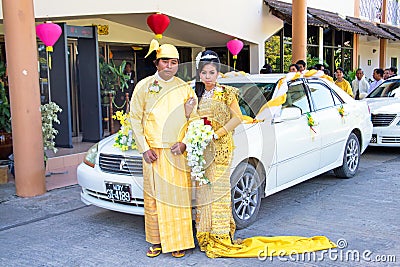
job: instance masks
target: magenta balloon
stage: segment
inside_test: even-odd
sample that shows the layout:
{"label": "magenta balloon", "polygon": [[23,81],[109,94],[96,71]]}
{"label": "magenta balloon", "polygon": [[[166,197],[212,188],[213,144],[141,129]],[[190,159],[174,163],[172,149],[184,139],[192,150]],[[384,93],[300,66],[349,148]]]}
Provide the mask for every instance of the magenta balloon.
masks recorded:
{"label": "magenta balloon", "polygon": [[43,43],[47,46],[53,46],[61,35],[62,31],[61,27],[59,25],[52,23],[44,23],[36,26],[36,33],[37,35]]}
{"label": "magenta balloon", "polygon": [[242,50],[243,46],[243,42],[237,39],[234,39],[227,42],[227,47],[230,52],[234,55],[236,55]]}

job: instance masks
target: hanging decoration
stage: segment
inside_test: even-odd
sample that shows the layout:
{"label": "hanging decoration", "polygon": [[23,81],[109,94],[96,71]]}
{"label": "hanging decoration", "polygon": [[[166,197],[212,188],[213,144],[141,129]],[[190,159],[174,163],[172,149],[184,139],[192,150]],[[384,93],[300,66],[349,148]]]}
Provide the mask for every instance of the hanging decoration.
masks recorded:
{"label": "hanging decoration", "polygon": [[234,69],[236,69],[236,64],[237,56],[242,49],[243,47],[243,42],[235,38],[236,39],[231,40],[226,44],[228,49],[233,56],[234,64]]}
{"label": "hanging decoration", "polygon": [[62,30],[60,26],[51,22],[45,22],[47,23],[40,24],[36,26],[36,33],[42,42],[46,45],[46,49],[48,57],[48,64],[50,70],[51,68],[51,54],[53,51],[53,45],[56,43],[60,36],[62,32]]}
{"label": "hanging decoration", "polygon": [[155,13],[157,14],[153,14],[147,17],[147,23],[150,28],[155,34],[155,38],[157,39],[161,39],[163,33],[167,28],[169,26],[170,20],[168,16],[160,13]]}

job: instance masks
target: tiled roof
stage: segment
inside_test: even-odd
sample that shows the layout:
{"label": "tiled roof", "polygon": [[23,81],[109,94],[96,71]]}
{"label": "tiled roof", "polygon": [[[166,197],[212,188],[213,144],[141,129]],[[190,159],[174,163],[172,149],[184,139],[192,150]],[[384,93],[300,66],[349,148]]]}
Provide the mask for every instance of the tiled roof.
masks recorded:
{"label": "tiled roof", "polygon": [[[358,34],[367,35],[371,35],[381,39],[385,39],[400,40],[400,28],[395,26],[380,23],[376,24],[372,22],[353,17],[343,17],[336,13],[308,7],[307,22],[308,25],[326,28],[331,27],[337,30],[345,31]],[[275,0],[264,0],[265,4],[269,6],[272,14],[290,24],[292,24],[292,4]]]}
{"label": "tiled roof", "polygon": [[368,21],[362,20],[358,18],[352,17],[347,16],[346,19],[368,32],[369,34],[378,38],[384,39],[388,39],[397,40],[396,35],[392,34],[389,33],[380,27],[378,27],[375,23]]}
{"label": "tiled roof", "polygon": [[400,40],[400,28],[395,26],[390,25],[381,23],[376,24],[381,28],[388,32],[389,33],[395,36]]}
{"label": "tiled roof", "polygon": [[308,12],[313,16],[322,21],[328,24],[335,29],[350,32],[359,34],[368,35],[368,32],[357,26],[344,18],[342,18],[339,14],[327,11],[317,9],[313,8],[308,8]]}
{"label": "tiled roof", "polygon": [[[267,4],[270,8],[273,15],[285,21],[290,24],[292,24],[292,5],[288,3],[283,2],[274,0],[264,0],[265,4]],[[308,15],[307,20],[307,24],[309,25],[326,28],[330,26],[328,24],[317,19],[316,19],[310,15]]]}

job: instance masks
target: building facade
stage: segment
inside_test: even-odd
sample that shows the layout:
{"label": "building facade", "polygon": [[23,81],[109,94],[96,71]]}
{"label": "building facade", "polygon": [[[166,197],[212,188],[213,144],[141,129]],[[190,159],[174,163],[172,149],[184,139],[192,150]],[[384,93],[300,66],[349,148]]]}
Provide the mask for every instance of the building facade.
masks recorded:
{"label": "building facade", "polygon": [[[36,23],[48,21],[66,25],[65,29],[73,27],[96,27],[97,49],[98,59],[107,62],[112,61],[117,65],[124,61],[132,62],[136,82],[154,71],[151,60],[143,58],[154,35],[146,23],[147,16],[160,11],[170,17],[170,25],[164,33],[161,42],[174,44],[180,51],[182,63],[192,61],[200,50],[207,48],[216,49],[224,64],[232,66],[233,60],[226,47],[226,43],[235,37],[243,41],[245,46],[238,57],[237,69],[256,74],[265,63],[273,65],[275,72],[287,72],[287,66],[291,63],[292,39],[292,8],[290,0],[230,1],[226,0],[216,1],[206,0],[195,4],[182,0],[162,1],[158,0],[140,1],[123,0],[119,1],[95,0],[83,1],[73,0],[67,1],[35,0],[34,5]],[[307,60],[310,64],[323,63],[333,72],[339,65],[347,70],[353,70],[359,67],[363,68],[367,78],[371,79],[373,69],[379,66],[383,54],[381,40],[386,40],[384,55],[385,67],[392,66],[399,68],[400,47],[399,8],[397,0],[387,0],[387,19],[382,24],[382,0],[345,0],[331,1],[307,0]],[[66,134],[65,140],[56,140],[60,146],[71,147],[72,137],[77,136],[82,132],[84,122],[82,106],[83,102],[81,91],[88,90],[82,83],[82,68],[93,68],[97,71],[100,67],[84,64],[78,59],[83,57],[79,47],[79,39],[66,35],[65,41],[66,79],[64,86],[65,95],[68,99],[61,106],[68,116],[63,118],[60,130]],[[51,70],[49,80],[43,43],[38,42],[40,73],[40,83],[42,103],[46,103],[57,86],[54,82],[49,91],[49,81],[57,79]],[[103,130],[108,129],[110,116],[107,104],[107,95],[101,95],[101,82],[98,76],[99,83],[91,85],[91,90],[98,92],[103,107],[99,110],[102,121],[98,134],[87,140],[94,141],[103,137]],[[6,61],[6,52],[4,46],[4,39],[0,39],[0,60]],[[0,23],[0,35],[5,33]],[[116,108],[121,107],[123,101],[116,104]]]}

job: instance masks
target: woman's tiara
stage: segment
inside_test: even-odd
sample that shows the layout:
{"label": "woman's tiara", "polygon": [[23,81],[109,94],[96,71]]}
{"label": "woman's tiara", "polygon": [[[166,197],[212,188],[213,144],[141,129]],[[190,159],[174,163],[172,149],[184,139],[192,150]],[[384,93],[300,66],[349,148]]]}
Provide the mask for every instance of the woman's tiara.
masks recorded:
{"label": "woman's tiara", "polygon": [[202,56],[201,57],[202,52],[199,52],[196,57],[196,67],[198,70],[199,64],[199,62],[204,59],[218,59],[218,57],[214,55],[209,54]]}

